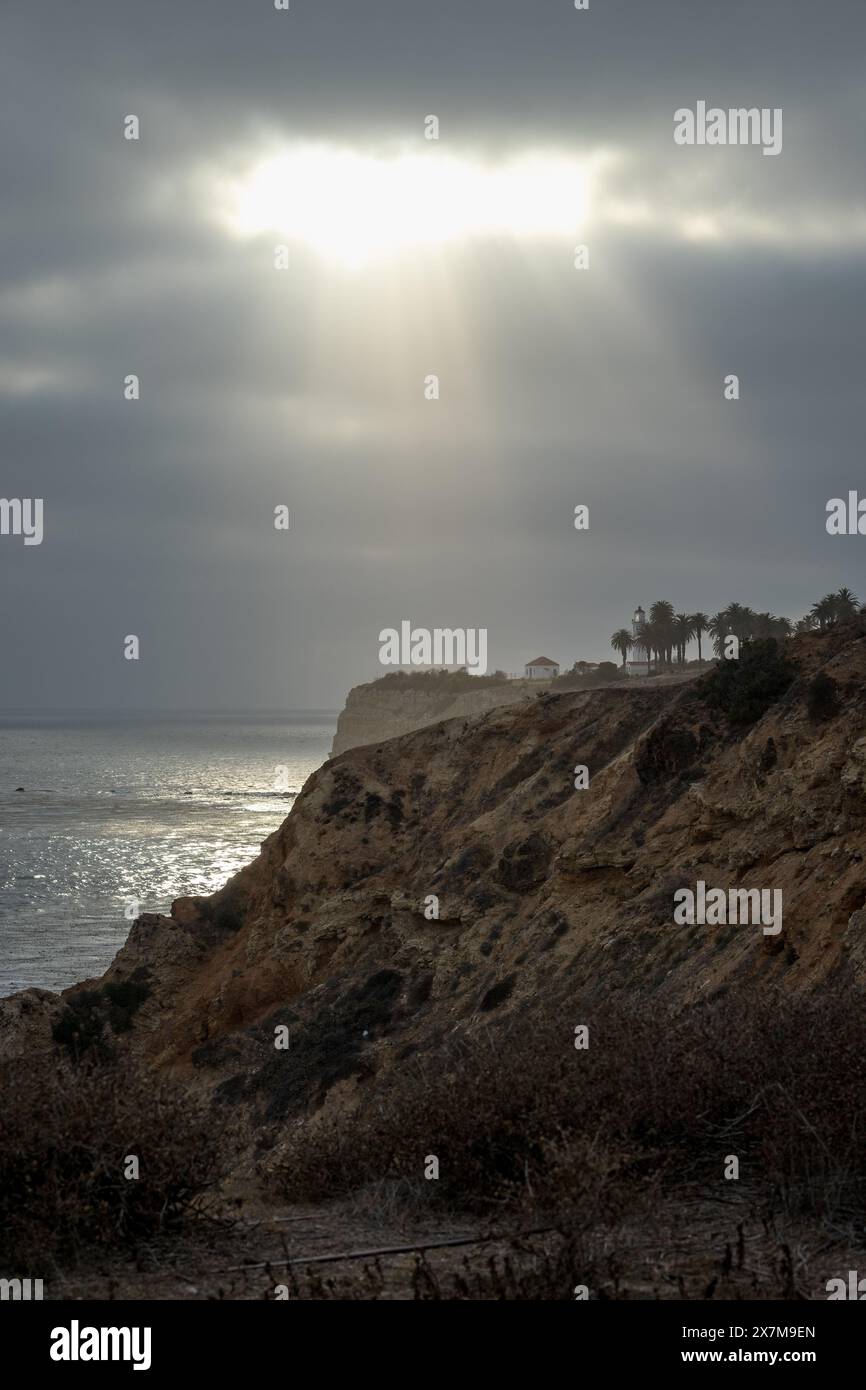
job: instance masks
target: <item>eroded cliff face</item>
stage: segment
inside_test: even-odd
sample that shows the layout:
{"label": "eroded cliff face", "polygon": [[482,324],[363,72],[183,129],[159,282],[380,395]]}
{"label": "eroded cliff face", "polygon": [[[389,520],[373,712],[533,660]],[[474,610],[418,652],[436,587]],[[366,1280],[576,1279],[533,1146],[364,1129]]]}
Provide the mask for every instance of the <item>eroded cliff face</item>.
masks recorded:
{"label": "eroded cliff face", "polygon": [[[783,695],[750,727],[736,726],[708,697],[707,679],[674,689],[629,686],[543,697],[468,719],[450,719],[381,744],[354,749],[329,761],[310,778],[283,825],[264,843],[260,856],[211,900],[178,900],[169,916],[144,916],[99,985],[145,978],[151,992],[116,1043],[183,1073],[224,1100],[243,1101],[258,1127],[313,1109],[339,1095],[350,1104],[366,1078],[454,1030],[478,1028],[513,1011],[562,1009],[564,1019],[611,990],[666,997],[677,1006],[755,980],[796,990],[814,989],[832,977],[860,990],[866,979],[866,637],[859,627],[790,643],[796,676]],[[757,925],[675,925],[674,892],[702,880],[710,886],[782,889],[783,931],[770,937]],[[39,991],[6,1001],[0,1014],[0,1051],[50,1046],[50,1027],[65,1002]],[[811,681],[821,670],[837,684],[831,713],[820,719],[809,713]],[[275,1052],[274,1029],[289,1028],[290,1052]],[[589,789],[575,789],[574,768],[589,767]]]}
{"label": "eroded cliff face", "polygon": [[533,699],[549,686],[549,682],[520,680],[463,692],[446,691],[441,692],[391,686],[378,680],[352,688],[339,718],[332,748],[332,757],[352,748],[391,739],[443,720],[481,715],[495,708]]}

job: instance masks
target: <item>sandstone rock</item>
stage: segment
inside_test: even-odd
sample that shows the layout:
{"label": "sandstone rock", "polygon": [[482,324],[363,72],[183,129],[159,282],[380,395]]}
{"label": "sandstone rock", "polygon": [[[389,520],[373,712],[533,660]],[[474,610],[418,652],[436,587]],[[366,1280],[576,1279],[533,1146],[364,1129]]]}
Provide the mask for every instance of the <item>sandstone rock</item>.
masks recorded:
{"label": "sandstone rock", "polygon": [[174,900],[171,905],[170,914],[171,919],[179,925],[186,926],[195,924],[200,918],[201,899],[192,897],[187,897]]}

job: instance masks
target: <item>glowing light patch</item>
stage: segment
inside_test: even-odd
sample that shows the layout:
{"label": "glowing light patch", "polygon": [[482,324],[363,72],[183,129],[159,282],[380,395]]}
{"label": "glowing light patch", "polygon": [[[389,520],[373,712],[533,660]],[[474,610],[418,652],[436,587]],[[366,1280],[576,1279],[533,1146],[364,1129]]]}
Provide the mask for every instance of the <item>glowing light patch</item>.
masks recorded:
{"label": "glowing light patch", "polygon": [[262,159],[247,174],[228,186],[226,216],[232,232],[243,237],[269,232],[308,244],[325,256],[355,267],[415,246],[443,244],[466,238],[488,236],[539,237],[575,234],[585,217],[591,178],[591,163],[552,154],[528,154],[495,166],[444,154],[437,149],[421,155],[372,156],[334,147],[314,146],[293,148]]}

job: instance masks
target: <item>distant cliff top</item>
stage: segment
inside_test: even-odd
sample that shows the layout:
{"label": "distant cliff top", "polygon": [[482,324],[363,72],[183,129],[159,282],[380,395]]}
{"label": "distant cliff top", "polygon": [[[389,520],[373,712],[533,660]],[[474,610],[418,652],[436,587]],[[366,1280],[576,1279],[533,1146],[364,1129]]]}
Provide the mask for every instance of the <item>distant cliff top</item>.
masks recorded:
{"label": "distant cliff top", "polygon": [[361,745],[381,742],[446,719],[484,714],[491,709],[529,699],[549,688],[550,682],[543,680],[511,679],[500,673],[487,676],[472,676],[465,672],[418,671],[410,673],[394,672],[351,689],[339,718],[332,748],[332,757]]}

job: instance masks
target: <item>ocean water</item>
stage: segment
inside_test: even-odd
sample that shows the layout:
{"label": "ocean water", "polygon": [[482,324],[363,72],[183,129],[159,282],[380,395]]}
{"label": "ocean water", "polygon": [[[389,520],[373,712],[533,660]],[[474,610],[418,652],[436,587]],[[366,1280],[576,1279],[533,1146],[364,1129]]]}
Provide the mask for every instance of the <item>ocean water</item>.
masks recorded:
{"label": "ocean water", "polygon": [[308,776],[328,757],[337,717],[327,712],[276,716],[0,716],[0,996],[31,986],[59,989],[102,972],[124,941],[131,925],[125,914],[135,899],[141,911],[166,911],[174,897],[212,892],[258,853],[262,840],[280,825]]}

